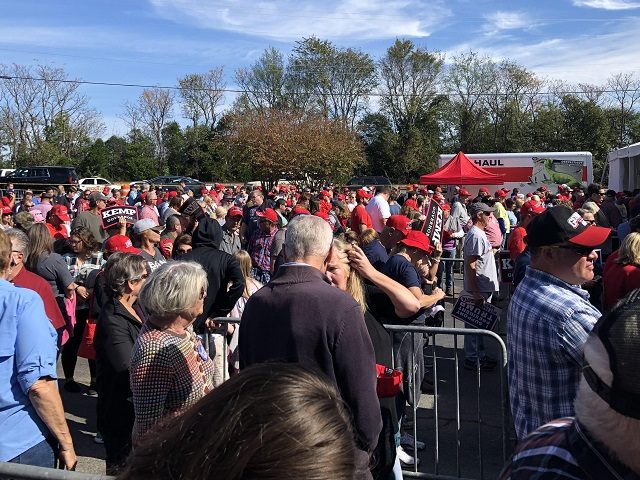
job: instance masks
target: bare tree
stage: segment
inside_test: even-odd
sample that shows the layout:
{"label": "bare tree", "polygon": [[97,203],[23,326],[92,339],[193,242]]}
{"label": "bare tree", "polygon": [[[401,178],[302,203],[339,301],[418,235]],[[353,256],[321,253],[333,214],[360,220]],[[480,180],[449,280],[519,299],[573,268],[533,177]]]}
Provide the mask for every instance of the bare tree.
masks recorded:
{"label": "bare tree", "polygon": [[619,123],[619,147],[629,143],[629,139],[627,133],[627,119],[633,111],[634,107],[640,99],[640,81],[635,77],[633,73],[629,72],[627,73],[618,73],[609,78],[606,85],[612,104],[618,108],[620,112]]}
{"label": "bare tree", "polygon": [[180,90],[180,94],[182,98],[182,111],[185,118],[189,119],[194,127],[201,123],[210,128],[214,127],[217,117],[217,109],[224,98],[224,90],[226,86],[223,79],[223,68],[219,67],[202,74],[191,74],[179,79]]}
{"label": "bare tree", "polygon": [[286,71],[285,64],[282,54],[273,47],[266,49],[257,61],[250,68],[238,68],[235,75],[237,83],[243,91],[235,104],[241,108],[255,110],[265,113],[271,110],[284,110],[288,108],[289,104],[286,91]]}

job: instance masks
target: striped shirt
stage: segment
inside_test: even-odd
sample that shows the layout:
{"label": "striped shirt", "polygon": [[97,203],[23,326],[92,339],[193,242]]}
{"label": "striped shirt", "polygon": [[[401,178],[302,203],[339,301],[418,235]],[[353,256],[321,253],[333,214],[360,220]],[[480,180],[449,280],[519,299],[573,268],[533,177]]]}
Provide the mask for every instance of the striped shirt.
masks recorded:
{"label": "striped shirt", "polygon": [[204,351],[198,337],[190,330],[183,335],[176,334],[168,330],[161,330],[150,322],[146,322],[143,326],[133,348],[130,372],[130,378],[135,414],[135,421],[132,437],[135,446],[147,431],[165,417],[175,417],[181,414],[213,388],[213,364]]}
{"label": "striped shirt", "polygon": [[638,480],[640,477],[612,457],[606,447],[592,438],[586,430],[575,418],[560,418],[544,425],[524,439],[517,447],[510,461],[501,472],[498,480],[544,480],[548,479],[585,480]]}
{"label": "striped shirt", "polygon": [[554,276],[528,266],[524,278],[517,287],[509,305],[507,320],[508,370],[509,390],[511,405],[517,435],[520,440],[541,425],[554,419],[574,415],[573,403],[580,377],[582,362],[582,349],[589,333],[601,314],[588,300],[588,293],[578,286],[568,284]]}

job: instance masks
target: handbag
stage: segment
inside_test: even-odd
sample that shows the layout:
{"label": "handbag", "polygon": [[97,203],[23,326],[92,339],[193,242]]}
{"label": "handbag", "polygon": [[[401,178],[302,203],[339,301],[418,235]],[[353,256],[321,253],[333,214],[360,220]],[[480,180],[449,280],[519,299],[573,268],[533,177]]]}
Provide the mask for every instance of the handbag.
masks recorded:
{"label": "handbag", "polygon": [[376,363],[377,383],[376,389],[378,398],[383,398],[394,397],[402,391],[403,373],[399,370],[390,368]]}
{"label": "handbag", "polygon": [[96,354],[94,344],[94,340],[97,322],[92,318],[87,318],[83,337],[81,340],[78,351],[78,357],[85,358],[89,360],[96,360]]}

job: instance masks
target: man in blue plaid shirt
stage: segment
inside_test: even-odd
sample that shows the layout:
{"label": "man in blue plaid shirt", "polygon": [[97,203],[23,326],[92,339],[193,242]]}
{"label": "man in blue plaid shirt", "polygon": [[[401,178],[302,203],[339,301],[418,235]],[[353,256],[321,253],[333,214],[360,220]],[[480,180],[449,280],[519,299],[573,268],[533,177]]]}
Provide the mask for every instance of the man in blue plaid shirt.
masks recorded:
{"label": "man in blue plaid shirt", "polygon": [[533,219],[527,229],[526,241],[531,253],[531,262],[522,281],[516,289],[508,309],[508,374],[511,405],[517,435],[520,440],[540,426],[554,419],[574,415],[573,402],[580,376],[582,361],[582,349],[589,333],[600,316],[600,312],[588,302],[589,294],[579,286],[594,278],[594,262],[597,258],[594,248],[603,243],[610,233],[609,229],[586,224],[579,214],[564,206],[556,206]]}

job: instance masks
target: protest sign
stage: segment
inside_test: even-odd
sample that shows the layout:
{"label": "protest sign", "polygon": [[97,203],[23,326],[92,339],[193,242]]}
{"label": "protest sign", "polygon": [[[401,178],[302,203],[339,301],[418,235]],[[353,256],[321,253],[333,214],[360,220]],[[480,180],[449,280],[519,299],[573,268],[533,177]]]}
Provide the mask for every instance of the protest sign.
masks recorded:
{"label": "protest sign", "polygon": [[513,283],[514,263],[511,259],[509,250],[501,250],[498,255],[498,268],[500,283],[504,283],[509,284]]}
{"label": "protest sign", "polygon": [[196,220],[198,220],[206,216],[204,211],[198,203],[193,197],[189,197],[180,208],[179,211],[181,214],[187,217],[191,217]]}
{"label": "protest sign", "polygon": [[437,242],[442,244],[442,234],[444,217],[442,208],[440,206],[435,200],[431,200],[426,213],[426,218],[422,230],[429,238],[432,245],[433,245]]}
{"label": "protest sign", "polygon": [[492,331],[500,317],[501,309],[485,301],[481,306],[476,304],[473,297],[465,296],[458,297],[458,299],[451,313],[454,318],[461,320],[470,327]]}
{"label": "protest sign", "polygon": [[134,224],[138,219],[138,212],[136,207],[130,206],[112,206],[100,210],[100,215],[102,223],[102,227],[106,229],[115,225],[119,225],[120,218],[124,217],[127,224]]}

